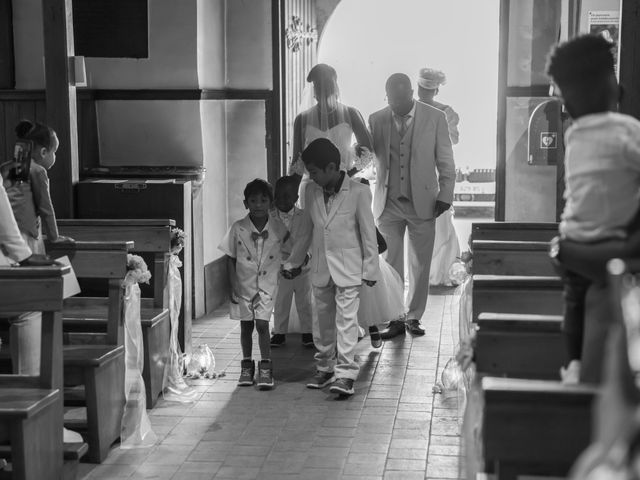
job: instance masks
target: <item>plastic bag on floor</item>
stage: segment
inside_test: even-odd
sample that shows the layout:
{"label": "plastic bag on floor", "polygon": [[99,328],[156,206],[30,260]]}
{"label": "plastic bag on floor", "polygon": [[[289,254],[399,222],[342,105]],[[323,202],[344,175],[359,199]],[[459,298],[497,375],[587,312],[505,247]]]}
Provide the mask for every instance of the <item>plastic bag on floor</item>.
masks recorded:
{"label": "plastic bag on floor", "polygon": [[126,449],[153,446],[158,439],[152,429],[146,410],[146,399],[145,386],[141,374],[144,366],[143,347],[140,310],[140,289],[134,275],[130,271],[125,277],[124,312],[125,376],[125,404],[121,428],[121,448]]}

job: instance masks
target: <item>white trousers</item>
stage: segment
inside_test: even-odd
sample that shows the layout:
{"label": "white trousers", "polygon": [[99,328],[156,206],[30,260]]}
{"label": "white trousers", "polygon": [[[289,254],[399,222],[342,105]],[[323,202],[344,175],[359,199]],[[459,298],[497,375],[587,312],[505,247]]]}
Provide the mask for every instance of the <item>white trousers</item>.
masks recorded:
{"label": "white trousers", "polygon": [[429,289],[429,277],[435,237],[435,218],[425,220],[418,217],[413,206],[410,201],[401,202],[395,199],[388,199],[385,208],[377,221],[379,230],[385,239],[388,247],[386,260],[400,275],[404,283],[404,241],[405,233],[408,232],[408,253],[409,269],[408,273],[409,287],[408,295],[406,300],[408,312],[407,318],[420,320],[425,313]]}
{"label": "white trousers", "polygon": [[8,317],[10,328],[10,351],[13,369],[13,374],[30,375],[39,375],[40,369],[41,345],[41,328],[42,316],[41,312],[25,312],[13,317]]}
{"label": "white trousers", "polygon": [[359,366],[355,359],[355,351],[358,340],[358,328],[357,315],[359,304],[359,293],[362,286],[338,287],[330,278],[329,285],[322,287],[313,286],[316,303],[318,321],[313,324],[314,343],[317,350],[315,357],[318,371],[325,372],[335,372],[336,377],[356,380],[359,370]]}
{"label": "white trousers", "polygon": [[274,313],[274,334],[286,334],[289,330],[289,324],[292,301],[295,295],[295,304],[300,326],[300,333],[312,333],[312,293],[310,275],[310,271],[307,266],[299,276],[294,279],[288,280],[281,276],[279,279],[278,291],[275,302]]}

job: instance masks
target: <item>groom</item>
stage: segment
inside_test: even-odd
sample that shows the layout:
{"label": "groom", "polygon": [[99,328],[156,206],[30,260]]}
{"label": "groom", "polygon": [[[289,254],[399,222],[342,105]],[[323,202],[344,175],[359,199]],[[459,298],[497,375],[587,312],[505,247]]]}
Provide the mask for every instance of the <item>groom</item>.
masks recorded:
{"label": "groom", "polygon": [[446,116],[442,111],[413,99],[413,91],[410,78],[403,73],[395,73],[388,78],[385,86],[389,106],[372,114],[369,119],[377,162],[377,175],[373,203],[373,212],[380,230],[388,245],[387,261],[404,279],[404,241],[405,231],[409,233],[408,266],[409,290],[407,300],[408,313],[406,324],[402,321],[393,321],[381,333],[382,339],[389,339],[404,332],[406,327],[413,335],[424,335],[425,331],[419,322],[425,311],[429,287],[429,275],[435,235],[435,219],[449,208],[452,202],[455,182],[455,168],[451,141],[449,136]]}

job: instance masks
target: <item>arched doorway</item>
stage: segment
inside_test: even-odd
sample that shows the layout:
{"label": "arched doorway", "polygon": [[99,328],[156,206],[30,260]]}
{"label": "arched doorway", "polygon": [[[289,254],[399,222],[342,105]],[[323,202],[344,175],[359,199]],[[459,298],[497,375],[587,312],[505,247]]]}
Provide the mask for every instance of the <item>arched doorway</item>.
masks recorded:
{"label": "arched doorway", "polygon": [[[456,165],[462,172],[485,171],[491,179],[496,166],[496,147],[499,25],[499,0],[478,1],[474,0],[341,0],[325,25],[318,46],[318,62],[328,63],[337,69],[342,101],[358,108],[366,119],[370,113],[386,105],[384,87],[385,80],[393,72],[404,72],[414,79],[422,66],[436,68],[447,73],[447,82],[436,99],[451,105],[460,115],[460,143],[454,147]],[[466,245],[471,219],[484,218],[493,219],[492,202],[483,202],[492,206],[484,210],[468,206],[478,202],[468,202],[473,197],[458,194],[457,225],[462,248]],[[469,187],[495,193],[495,183],[471,185]]]}

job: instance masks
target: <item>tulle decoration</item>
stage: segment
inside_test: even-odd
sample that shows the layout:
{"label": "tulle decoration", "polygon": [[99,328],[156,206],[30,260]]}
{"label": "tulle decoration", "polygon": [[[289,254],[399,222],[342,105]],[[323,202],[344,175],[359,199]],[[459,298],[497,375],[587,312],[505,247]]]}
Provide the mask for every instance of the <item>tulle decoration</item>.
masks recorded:
{"label": "tulle decoration", "polygon": [[452,264],[449,270],[449,277],[452,284],[457,285],[462,285],[468,276],[467,270],[465,264],[461,261],[458,260]]}
{"label": "tulle decoration", "polygon": [[142,377],[144,362],[143,354],[144,350],[142,335],[140,309],[140,290],[137,279],[140,275],[134,270],[130,270],[126,275],[124,281],[125,292],[124,297],[124,314],[125,380],[125,404],[121,428],[121,449],[127,449],[153,446],[157,442],[157,438],[151,427],[146,408],[145,386]]}
{"label": "tulle decoration", "polygon": [[163,399],[183,403],[190,403],[195,401],[197,392],[184,381],[183,374],[185,367],[185,357],[182,353],[178,339],[178,331],[179,317],[182,300],[182,282],[179,268],[183,265],[177,255],[171,255],[169,261],[166,285],[165,287],[168,291],[169,307],[171,326],[169,357],[165,367],[163,378]]}

